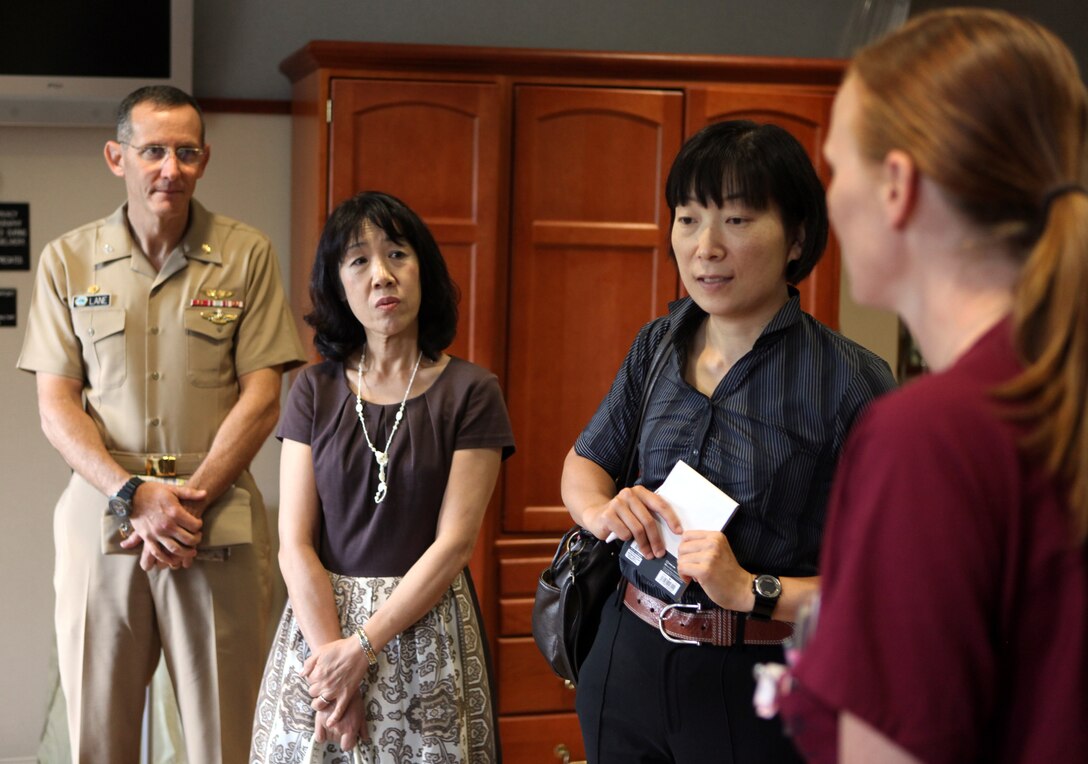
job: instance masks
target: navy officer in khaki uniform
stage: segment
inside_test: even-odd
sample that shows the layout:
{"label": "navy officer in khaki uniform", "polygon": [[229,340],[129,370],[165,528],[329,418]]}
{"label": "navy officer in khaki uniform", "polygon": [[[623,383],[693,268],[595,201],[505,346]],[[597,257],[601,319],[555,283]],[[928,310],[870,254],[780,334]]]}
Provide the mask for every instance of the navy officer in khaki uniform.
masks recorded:
{"label": "navy officer in khaki uniform", "polygon": [[251,227],[207,211],[191,197],[210,159],[201,111],[192,97],[174,88],[155,86],[134,91],[119,107],[117,139],[106,142],[105,158],[110,171],[125,181],[128,201],[108,217],[72,231],[47,245],[41,256],[19,368],[35,373],[43,431],[74,472],[55,510],[55,583],[59,665],[75,762],[138,762],[144,693],[162,653],[173,680],[190,760],[204,764],[246,761],[254,707],[268,645],[271,563],[265,507],[247,467],[278,420],[282,372],[303,362],[303,351],[283,293],[276,257],[266,236]]}

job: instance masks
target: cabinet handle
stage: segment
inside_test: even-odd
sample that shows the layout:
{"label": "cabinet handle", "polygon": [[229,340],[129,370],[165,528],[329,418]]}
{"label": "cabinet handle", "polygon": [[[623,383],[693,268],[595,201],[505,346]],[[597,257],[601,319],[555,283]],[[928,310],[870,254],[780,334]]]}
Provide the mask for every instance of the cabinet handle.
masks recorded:
{"label": "cabinet handle", "polygon": [[571,761],[569,748],[565,744],[560,743],[555,746],[554,751],[555,757],[561,760],[562,764],[587,764],[586,760],[576,761]]}

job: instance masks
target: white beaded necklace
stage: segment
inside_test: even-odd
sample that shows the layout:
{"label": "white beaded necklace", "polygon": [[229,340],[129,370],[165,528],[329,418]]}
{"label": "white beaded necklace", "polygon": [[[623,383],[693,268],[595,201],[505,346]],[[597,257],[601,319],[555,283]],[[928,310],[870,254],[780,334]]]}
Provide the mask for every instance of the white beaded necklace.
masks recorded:
{"label": "white beaded necklace", "polygon": [[422,358],[422,350],[418,356],[393,425],[383,451],[377,450],[370,439],[365,422],[363,412],[364,406],[361,394],[363,379],[364,360],[366,355],[365,345],[359,361],[356,401],[356,411],[363,430],[365,439],[379,466],[378,487],[374,497],[375,502],[379,504],[384,500],[388,488],[386,468],[389,461],[389,453],[393,438],[403,418],[407,400]]}

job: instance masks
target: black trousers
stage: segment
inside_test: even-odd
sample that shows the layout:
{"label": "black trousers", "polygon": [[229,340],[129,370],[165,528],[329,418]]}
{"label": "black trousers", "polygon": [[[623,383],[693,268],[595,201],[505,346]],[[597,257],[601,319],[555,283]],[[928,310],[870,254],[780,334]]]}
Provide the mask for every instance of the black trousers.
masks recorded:
{"label": "black trousers", "polygon": [[791,764],[804,762],[784,733],[778,719],[764,720],[757,717],[751,704],[754,690],[753,665],[760,662],[784,662],[782,647],[741,645],[730,648],[673,644],[662,637],[657,629],[643,622],[622,604],[622,590],[605,604],[600,631],[580,672],[575,701],[589,764]]}

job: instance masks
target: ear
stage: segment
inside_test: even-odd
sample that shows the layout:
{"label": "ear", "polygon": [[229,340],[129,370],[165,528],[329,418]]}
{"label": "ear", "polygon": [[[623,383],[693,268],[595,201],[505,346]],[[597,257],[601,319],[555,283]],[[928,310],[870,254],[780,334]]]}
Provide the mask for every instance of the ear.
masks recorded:
{"label": "ear", "polygon": [[803,246],[805,241],[806,231],[803,220],[797,227],[796,235],[787,253],[787,263],[796,261],[800,259],[803,253]]}
{"label": "ear", "polygon": [[882,167],[882,181],[881,195],[888,221],[894,228],[902,228],[910,218],[917,201],[919,172],[913,158],[905,152],[897,149],[889,152],[885,158]]}
{"label": "ear", "polygon": [[123,148],[121,144],[115,140],[108,140],[104,147],[104,154],[105,160],[110,171],[117,177],[124,177]]}

